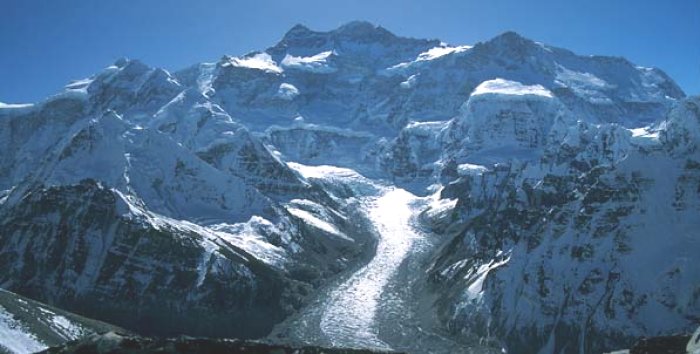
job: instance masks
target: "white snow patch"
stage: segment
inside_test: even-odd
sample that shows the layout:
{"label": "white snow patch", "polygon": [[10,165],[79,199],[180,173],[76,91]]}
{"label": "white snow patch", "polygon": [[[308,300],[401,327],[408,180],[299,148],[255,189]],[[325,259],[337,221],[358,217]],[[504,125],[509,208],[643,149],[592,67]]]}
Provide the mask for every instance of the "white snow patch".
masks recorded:
{"label": "white snow patch", "polygon": [[305,210],[304,210],[290,206],[285,207],[287,208],[288,212],[302,220],[308,225],[348,241],[354,242],[355,241],[348,237],[330,223],[321,219],[315,215]]}
{"label": "white snow patch", "polygon": [[282,67],[291,68],[308,71],[316,73],[331,73],[336,71],[337,69],[329,65],[328,60],[329,57],[335,53],[332,51],[327,51],[308,57],[298,57],[287,54],[281,62]]}
{"label": "white snow patch", "polygon": [[441,185],[434,185],[431,189],[433,190],[432,194],[429,199],[428,207],[425,211],[426,215],[430,217],[430,218],[434,218],[441,214],[444,214],[453,210],[456,205],[458,201],[457,199],[445,198],[441,198],[441,194],[445,187]]}
{"label": "white snow patch", "polygon": [[585,86],[603,88],[610,86],[607,82],[590,73],[574,71],[560,65],[558,65],[558,71],[556,77],[557,82],[562,83],[572,83]]}
{"label": "white snow patch", "polygon": [[90,84],[94,81],[92,78],[85,78],[87,79],[78,80],[74,81],[69,84],[65,86],[65,89],[71,91],[80,93],[85,94],[87,94],[87,89]]}
{"label": "white snow patch", "polygon": [[558,64],[555,83],[561,86],[570,88],[576,95],[593,103],[604,104],[609,104],[613,101],[601,91],[613,87],[605,81],[590,73],[574,71],[559,65]]}
{"label": "white snow patch", "polygon": [[467,163],[462,164],[458,165],[458,174],[463,176],[470,175],[480,175],[484,173],[489,171],[490,170],[486,167],[482,165],[473,164]]}
{"label": "white snow patch", "polygon": [[652,131],[647,127],[640,127],[642,128],[627,129],[632,133],[632,137],[653,137],[658,138],[660,132],[656,131]]}
{"label": "white snow patch", "polygon": [[443,57],[447,55],[461,53],[466,51],[472,48],[472,46],[464,45],[463,46],[451,47],[445,44],[443,44],[440,46],[432,48],[425,52],[420,53],[413,61],[403,62],[395,65],[381,72],[385,74],[389,73],[396,71],[401,71],[410,67],[416,64],[433,60]]}
{"label": "white snow patch", "polygon": [[443,198],[445,199],[438,199],[429,204],[429,208],[426,210],[426,214],[431,217],[433,217],[436,215],[445,213],[453,210],[457,203],[458,199]]}
{"label": "white snow patch", "polygon": [[509,95],[514,95],[518,96],[531,95],[551,98],[553,95],[551,92],[540,85],[525,85],[515,81],[511,81],[499,78],[496,79],[485,81],[476,87],[472,93],[471,96],[490,94]]}
{"label": "white snow patch", "polygon": [[228,62],[221,66],[228,66],[225,64],[229,64],[236,67],[242,67],[261,70],[267,72],[279,74],[283,72],[283,69],[279,67],[269,54],[265,53],[258,53],[251,56],[231,58]]}
{"label": "white snow patch", "polygon": [[423,61],[432,60],[451,54],[464,52],[472,48],[472,46],[464,45],[462,46],[452,47],[448,46],[444,46],[436,47],[432,48],[425,52],[419,54],[415,61]]}
{"label": "white snow patch", "polygon": [[34,104],[30,103],[15,104],[11,103],[6,103],[0,102],[0,109],[13,109],[30,108],[34,106]]}
{"label": "white snow patch", "polygon": [[655,146],[661,144],[660,139],[659,130],[653,130],[648,127],[640,127],[642,128],[628,129],[632,135],[631,139],[631,143],[638,146]]}
{"label": "white snow patch", "polygon": [[686,347],[688,354],[700,354],[700,328],[699,326],[689,341]]}
{"label": "white snow patch", "polygon": [[277,96],[283,99],[287,100],[291,100],[295,97],[299,95],[299,91],[294,85],[287,83],[282,83],[279,87],[277,94]]}
{"label": "white snow patch", "polygon": [[5,348],[11,352],[20,354],[37,352],[45,349],[48,347],[41,342],[18,321],[4,307],[0,306],[0,348]]}
{"label": "white snow patch", "polygon": [[196,82],[200,92],[207,97],[214,93],[213,84],[215,73],[216,67],[216,63],[201,63],[200,66],[200,74],[197,78]]}
{"label": "white snow patch", "polygon": [[405,125],[404,129],[409,130],[417,130],[424,131],[428,134],[432,134],[447,127],[449,125],[449,121],[412,121]]}
{"label": "white snow patch", "polygon": [[483,292],[483,284],[490,271],[499,267],[507,263],[510,259],[510,256],[500,261],[496,261],[492,259],[489,263],[481,265],[474,274],[468,274],[464,279],[474,279],[471,283],[467,289],[466,295],[468,300],[476,300],[480,299]]}
{"label": "white snow patch", "polygon": [[300,164],[293,162],[287,162],[287,166],[297,171],[305,178],[310,178],[321,179],[329,177],[336,177],[359,178],[363,177],[358,173],[351,169],[334,166],[326,165],[313,166]]}
{"label": "white snow patch", "polygon": [[[252,216],[246,223],[239,223],[232,225],[224,224],[213,225],[209,227],[221,238],[253,255],[257,258],[270,265],[280,268],[286,263],[286,255],[285,250],[269,243],[267,239],[258,231],[259,228],[276,229],[272,223],[263,217],[257,216]],[[288,239],[284,241],[288,243],[293,251],[298,250],[298,246]],[[287,234],[278,230],[280,234],[286,235]]]}
{"label": "white snow patch", "polygon": [[417,81],[417,74],[416,74],[409,76],[406,80],[400,83],[400,87],[404,89],[408,89],[414,87]]}
{"label": "white snow patch", "polygon": [[85,334],[85,331],[79,326],[75,324],[63,316],[58,315],[54,315],[52,318],[54,329],[59,331],[68,339],[73,340],[77,339]]}

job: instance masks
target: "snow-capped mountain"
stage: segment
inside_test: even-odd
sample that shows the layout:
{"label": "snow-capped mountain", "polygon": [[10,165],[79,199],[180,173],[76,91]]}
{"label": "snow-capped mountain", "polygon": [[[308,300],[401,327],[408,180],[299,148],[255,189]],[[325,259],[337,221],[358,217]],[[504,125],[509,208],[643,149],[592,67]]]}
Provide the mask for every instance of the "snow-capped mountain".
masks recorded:
{"label": "snow-capped mountain", "polygon": [[67,309],[144,333],[259,337],[309,301],[317,288],[345,269],[354,269],[376,246],[372,236],[381,231],[363,211],[364,199],[391,184],[434,199],[419,217],[426,227],[449,242],[434,251],[427,269],[427,281],[412,285],[430,290],[431,309],[454,338],[477,336],[515,353],[593,352],[630,346],[635,338],[696,329],[700,315],[700,274],[694,249],[699,249],[700,101],[689,97],[661,70],[636,66],[622,58],[583,56],[521,37],[512,31],[476,45],[451,45],[435,40],[404,38],[367,22],[354,22],[324,33],[296,25],[271,48],[171,72],[123,58],[94,76],[68,84],[63,92],[34,105],[0,105],[0,265],[0,287]]}
{"label": "snow-capped mountain", "polygon": [[[581,121],[571,124],[562,115],[551,125],[545,149],[533,144],[523,152],[521,145],[513,149],[513,135],[496,139],[498,155],[491,147],[472,153],[468,152],[453,165],[455,179],[442,191],[442,198],[455,200],[453,212],[425,216],[440,230],[458,235],[436,257],[429,270],[434,285],[448,294],[440,303],[439,311],[452,330],[499,338],[513,352],[596,352],[617,347],[643,336],[687,332],[696,326],[700,307],[699,285],[700,274],[695,259],[700,240],[698,236],[700,171],[695,147],[700,141],[696,130],[698,99],[681,100],[659,127],[629,130],[617,125],[595,125]],[[508,97],[493,105],[516,113],[522,98]],[[528,98],[531,107],[541,106],[542,96]],[[520,114],[509,114],[510,123],[519,124]],[[551,114],[539,114],[540,119],[546,120]],[[508,150],[499,150],[504,141]]]}
{"label": "snow-capped mountain", "polygon": [[[253,337],[264,335],[270,327],[303,303],[303,299],[319,282],[345,268],[366,246],[369,239],[355,221],[351,229],[348,217],[354,213],[314,183],[305,179],[224,110],[194,88],[185,87],[165,70],[149,67],[135,60],[120,60],[93,77],[68,85],[65,91],[32,106],[3,106],[0,110],[3,152],[1,218],[6,228],[0,235],[3,270],[0,281],[4,288],[80,313],[150,334],[179,333]],[[333,225],[333,234],[318,225]]]}

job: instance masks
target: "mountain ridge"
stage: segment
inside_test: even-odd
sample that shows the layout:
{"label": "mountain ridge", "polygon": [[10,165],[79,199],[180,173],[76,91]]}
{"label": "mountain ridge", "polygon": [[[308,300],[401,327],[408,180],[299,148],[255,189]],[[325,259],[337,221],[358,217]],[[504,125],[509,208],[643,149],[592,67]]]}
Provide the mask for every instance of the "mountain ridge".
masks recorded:
{"label": "mountain ridge", "polygon": [[[327,32],[296,25],[273,47],[172,72],[123,58],[91,77],[68,84],[62,92],[34,105],[0,105],[0,184],[0,264],[8,271],[0,275],[3,288],[146,334],[262,337],[286,317],[308,307],[313,294],[370,259],[383,232],[366,214],[378,194],[395,187],[426,197],[424,208],[402,219],[432,232],[430,256],[416,285],[433,303],[429,307],[450,337],[479,338],[513,352],[594,352],[629,346],[636,338],[695,327],[700,316],[699,275],[688,252],[700,243],[696,232],[700,178],[700,105],[660,70],[640,67],[618,57],[582,56],[508,32],[472,46],[452,46],[439,41],[400,37],[368,22],[354,22]],[[327,340],[322,335],[297,341]],[[392,274],[381,274],[388,284]]]}

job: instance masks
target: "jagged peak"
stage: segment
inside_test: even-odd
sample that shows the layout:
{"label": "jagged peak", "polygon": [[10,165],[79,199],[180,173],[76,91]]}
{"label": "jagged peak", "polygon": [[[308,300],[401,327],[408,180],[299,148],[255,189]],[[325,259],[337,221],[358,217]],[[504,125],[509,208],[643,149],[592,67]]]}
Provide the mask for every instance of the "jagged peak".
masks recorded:
{"label": "jagged peak", "polygon": [[298,24],[291,28],[282,39],[275,47],[277,48],[281,47],[311,44],[318,44],[324,41],[332,42],[335,41],[344,41],[348,40],[352,41],[371,42],[377,41],[378,42],[405,41],[426,42],[429,40],[416,39],[397,36],[385,28],[366,21],[353,21],[344,24],[334,29],[327,31],[318,31],[312,30],[304,25]]}
{"label": "jagged peak", "polygon": [[501,46],[506,46],[512,48],[527,46],[537,46],[536,42],[525,37],[521,35],[514,31],[506,31],[484,43],[488,45],[488,44]]}
{"label": "jagged peak", "polygon": [[302,36],[313,32],[313,31],[306,26],[302,24],[295,24],[291,29],[286,32],[283,38],[290,38]]}
{"label": "jagged peak", "polygon": [[345,24],[332,31],[332,32],[340,34],[362,35],[376,33],[384,35],[390,35],[395,37],[395,35],[381,26],[375,25],[371,22],[365,21],[355,20],[357,21],[352,21]]}
{"label": "jagged peak", "polygon": [[119,68],[121,68],[128,64],[131,61],[126,57],[119,57],[113,64],[113,65]]}
{"label": "jagged peak", "polygon": [[508,30],[495,37],[494,38],[494,39],[501,38],[505,40],[529,40],[515,31],[509,30]]}
{"label": "jagged peak", "polygon": [[131,59],[124,57],[118,59],[110,66],[104,69],[101,74],[98,74],[98,78],[101,75],[112,75],[116,73],[118,75],[141,76],[142,75],[151,72],[152,68],[141,61],[137,59]]}
{"label": "jagged peak", "polygon": [[360,53],[360,56],[372,53],[369,57],[360,58],[373,63],[379,67],[386,67],[415,58],[418,54],[440,45],[440,41],[436,40],[420,39],[398,36],[382,27],[366,21],[353,21],[328,31],[318,31],[312,30],[303,25],[296,25],[285,34],[281,41],[274,46],[266,50],[276,62],[283,60],[287,54],[295,56],[309,57],[328,51],[336,51],[341,56],[354,55]]}
{"label": "jagged peak", "polygon": [[385,35],[396,37],[394,34],[380,26],[375,25],[367,21],[361,21],[357,20],[346,23],[334,29],[327,31],[315,31],[302,24],[297,24],[287,31],[282,40],[282,42],[297,39],[302,39],[306,37],[318,35],[327,36],[363,36],[376,34]]}

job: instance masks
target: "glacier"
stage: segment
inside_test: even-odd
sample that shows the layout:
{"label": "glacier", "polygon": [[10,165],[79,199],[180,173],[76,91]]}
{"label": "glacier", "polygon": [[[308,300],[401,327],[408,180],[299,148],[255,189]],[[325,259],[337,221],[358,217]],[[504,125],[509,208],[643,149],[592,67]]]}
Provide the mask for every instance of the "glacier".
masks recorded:
{"label": "glacier", "polygon": [[[699,246],[700,100],[687,96],[662,70],[638,66],[620,57],[584,56],[507,32],[484,42],[462,45],[398,36],[382,27],[358,20],[326,32],[295,25],[273,47],[171,71],[123,57],[92,76],[69,83],[63,91],[34,104],[0,104],[0,256],[2,289],[145,334],[260,338],[309,344],[443,352],[588,353],[628,347],[636,338],[695,330],[700,313],[700,276],[694,251]],[[59,317],[53,328],[70,328]]]}

